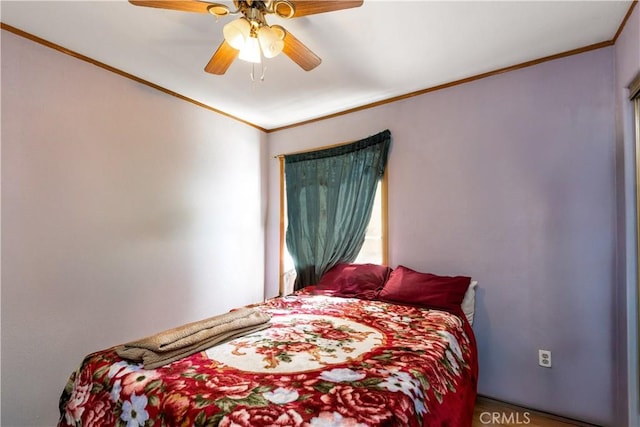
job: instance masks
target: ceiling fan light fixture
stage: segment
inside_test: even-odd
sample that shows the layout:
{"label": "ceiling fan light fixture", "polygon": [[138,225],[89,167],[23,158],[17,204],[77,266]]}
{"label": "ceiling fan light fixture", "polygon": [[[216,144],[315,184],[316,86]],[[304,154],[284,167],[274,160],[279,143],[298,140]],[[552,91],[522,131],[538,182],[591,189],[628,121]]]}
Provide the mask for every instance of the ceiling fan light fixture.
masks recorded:
{"label": "ceiling fan light fixture", "polygon": [[284,42],[281,36],[280,32],[277,31],[268,26],[262,26],[257,32],[258,38],[263,55],[267,58],[272,58],[276,56],[281,53],[284,47]]}
{"label": "ceiling fan light fixture", "polygon": [[226,24],[223,28],[223,34],[224,38],[234,49],[242,51],[249,38],[250,40],[251,24],[244,18],[240,18]]}
{"label": "ceiling fan light fixture", "polygon": [[255,63],[261,63],[261,54],[259,42],[256,37],[252,36],[248,37],[244,46],[240,51],[238,58],[245,61]]}

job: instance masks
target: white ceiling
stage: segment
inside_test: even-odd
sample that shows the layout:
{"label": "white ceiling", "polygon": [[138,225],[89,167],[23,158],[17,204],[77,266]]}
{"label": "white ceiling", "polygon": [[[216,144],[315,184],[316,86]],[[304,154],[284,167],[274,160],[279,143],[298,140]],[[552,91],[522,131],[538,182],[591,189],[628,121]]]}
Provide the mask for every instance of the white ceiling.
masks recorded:
{"label": "white ceiling", "polygon": [[4,23],[106,64],[265,129],[272,129],[327,115],[472,76],[612,39],[630,7],[631,1],[395,1],[365,0],[362,7],[286,20],[269,16],[269,24],[281,24],[323,59],[322,65],[306,73],[284,55],[265,61],[265,81],[251,82],[251,64],[236,59],[224,76],[208,74],[202,70],[222,40],[222,26],[235,17],[217,19],[210,15],[137,7],[124,0],[98,1],[4,1],[0,3],[0,19]]}

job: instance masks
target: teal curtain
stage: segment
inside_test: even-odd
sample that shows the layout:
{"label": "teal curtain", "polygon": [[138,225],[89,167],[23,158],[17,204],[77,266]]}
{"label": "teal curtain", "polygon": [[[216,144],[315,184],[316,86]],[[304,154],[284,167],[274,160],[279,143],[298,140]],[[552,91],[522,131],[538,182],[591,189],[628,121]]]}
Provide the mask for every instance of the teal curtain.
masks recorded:
{"label": "teal curtain", "polygon": [[336,264],[355,260],[364,242],[366,230],[370,218],[377,185],[384,173],[391,139],[390,131],[386,130],[356,142],[327,149],[285,156],[285,171],[288,225],[286,233],[287,248],[293,259],[297,274],[295,289],[300,289],[308,285],[316,284],[324,273]]}

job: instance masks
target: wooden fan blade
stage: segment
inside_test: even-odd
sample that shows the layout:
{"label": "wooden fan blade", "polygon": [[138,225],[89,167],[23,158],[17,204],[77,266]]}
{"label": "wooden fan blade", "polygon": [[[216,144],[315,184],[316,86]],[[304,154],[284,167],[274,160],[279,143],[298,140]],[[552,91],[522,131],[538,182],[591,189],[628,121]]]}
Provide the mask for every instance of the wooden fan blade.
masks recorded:
{"label": "wooden fan blade", "polygon": [[232,47],[225,41],[223,41],[214,54],[208,63],[205,67],[205,71],[209,73],[220,75],[224,74],[234,60],[235,60],[239,53],[239,51]]}
{"label": "wooden fan blade", "polygon": [[130,3],[137,6],[183,11],[201,13],[209,13],[208,9],[213,3],[207,3],[194,0],[129,0]]}
{"label": "wooden fan blade", "polygon": [[292,17],[298,17],[334,11],[352,8],[359,7],[363,4],[363,0],[348,1],[330,0],[297,0],[299,1],[290,0],[295,8],[295,12]]}
{"label": "wooden fan blade", "polygon": [[284,45],[282,52],[286,55],[306,71],[310,71],[316,67],[321,63],[321,59],[301,42],[289,32],[278,26],[285,34],[283,39]]}

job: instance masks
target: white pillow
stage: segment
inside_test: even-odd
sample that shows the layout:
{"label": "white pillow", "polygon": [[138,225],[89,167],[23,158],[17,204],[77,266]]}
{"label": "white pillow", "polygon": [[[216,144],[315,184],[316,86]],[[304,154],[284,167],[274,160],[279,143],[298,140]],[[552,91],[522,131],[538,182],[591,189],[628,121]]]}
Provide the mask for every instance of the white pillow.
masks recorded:
{"label": "white pillow", "polygon": [[463,300],[461,304],[462,309],[470,324],[473,325],[474,312],[475,308],[475,288],[477,287],[478,281],[472,280],[469,285],[465,294]]}

